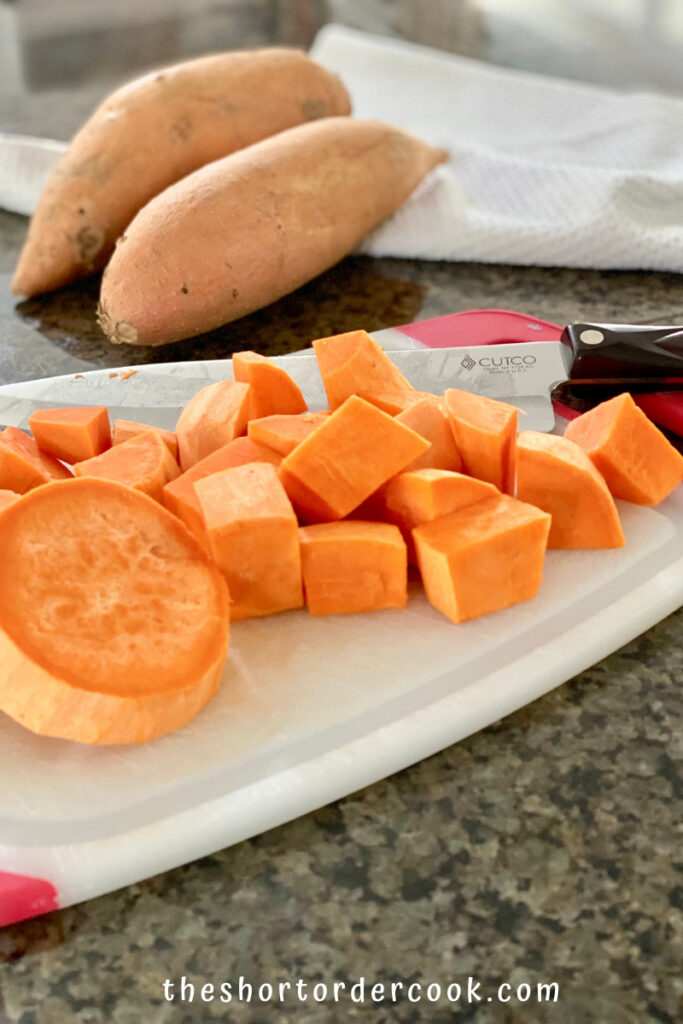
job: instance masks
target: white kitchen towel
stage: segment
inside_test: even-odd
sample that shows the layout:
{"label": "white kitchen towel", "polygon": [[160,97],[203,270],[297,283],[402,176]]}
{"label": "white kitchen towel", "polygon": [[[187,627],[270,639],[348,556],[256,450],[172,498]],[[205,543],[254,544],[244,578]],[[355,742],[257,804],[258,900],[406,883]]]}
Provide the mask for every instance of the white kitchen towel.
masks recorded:
{"label": "white kitchen towel", "polygon": [[[449,150],[450,160],[430,175],[402,207],[362,243],[361,251],[374,255],[529,264],[683,271],[683,99],[653,94],[617,91],[506,69],[396,40],[331,25],[320,31],[311,54],[341,76],[351,92],[356,116],[385,119]],[[55,143],[37,153],[35,140],[3,140],[0,135],[0,205],[27,214],[34,209],[46,176],[63,146]]]}

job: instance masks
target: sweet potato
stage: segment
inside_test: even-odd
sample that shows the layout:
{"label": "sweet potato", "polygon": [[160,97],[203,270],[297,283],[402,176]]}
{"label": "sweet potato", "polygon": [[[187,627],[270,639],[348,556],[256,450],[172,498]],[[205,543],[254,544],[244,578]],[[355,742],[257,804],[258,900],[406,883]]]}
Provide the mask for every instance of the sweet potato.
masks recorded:
{"label": "sweet potato", "polygon": [[48,482],[68,478],[72,473],[56,459],[40,451],[35,441],[21,430],[11,426],[0,432],[0,488],[7,489],[23,494],[35,487]]}
{"label": "sweet potato", "polygon": [[418,400],[396,415],[396,421],[408,427],[430,442],[430,447],[420,455],[406,468],[410,470],[432,468],[459,472],[462,468],[462,462],[449,421],[444,410],[443,400],[435,396],[427,396]]}
{"label": "sweet potato", "polygon": [[648,506],[658,504],[676,488],[683,478],[683,458],[637,405],[630,394],[625,393],[600,404],[569,423],[564,435],[582,447],[605,480],[614,497],[638,504]]}
{"label": "sweet potato", "polygon": [[307,411],[307,405],[297,384],[287,372],[267,357],[251,351],[243,351],[233,355],[232,364],[235,380],[245,383],[250,386],[248,415],[249,420],[280,414],[297,414]]}
{"label": "sweet potato", "polygon": [[299,530],[305,597],[308,611],[315,616],[364,612],[405,607],[407,599],[407,565],[405,544],[398,529],[394,526],[382,523],[348,520],[341,522],[325,523],[303,527]]}
{"label": "sweet potato", "polygon": [[444,395],[445,407],[465,471],[471,475],[494,484],[501,491],[512,494],[515,486],[515,444],[518,416],[518,408],[505,403],[457,389],[448,389]]}
{"label": "sweet potato", "polygon": [[265,615],[303,606],[303,598],[297,518],[273,467],[267,463],[258,462],[228,469],[200,479],[194,484],[204,520],[211,555],[225,576],[230,593],[232,620]]}
{"label": "sweet potato", "polygon": [[8,507],[21,497],[21,495],[13,491],[5,489],[0,489],[0,511],[1,511]]}
{"label": "sweet potato", "polygon": [[288,454],[307,437],[330,415],[327,411],[301,413],[297,415],[274,415],[249,421],[247,429],[249,438],[258,443],[270,448],[284,456]]}
{"label": "sweet potato", "polygon": [[383,484],[429,447],[428,441],[357,396],[351,396],[283,460],[280,469],[280,478],[300,517],[307,522],[330,521],[344,518]]}
{"label": "sweet potato", "polygon": [[531,431],[523,431],[517,437],[517,498],[550,513],[553,517],[547,547],[557,549],[597,549],[622,547],[625,543],[616,506],[604,479],[583,449],[567,438]]}
{"label": "sweet potato", "polygon": [[465,507],[451,514],[417,527],[413,531],[419,566],[427,597],[432,605],[455,623],[479,617],[533,598],[540,588],[551,517],[537,508],[505,495],[498,495]]}
{"label": "sweet potato", "polygon": [[30,295],[54,289],[105,266],[116,241],[134,216],[152,197],[199,167],[292,126],[317,118],[350,113],[349,95],[337,77],[295,50],[273,48],[249,52],[217,54],[188,61],[143,77],[123,87],[106,98],[74,138],[46,184],[11,286],[17,294]]}
{"label": "sweet potato", "polygon": [[331,411],[335,409],[352,395],[380,392],[414,392],[413,387],[395,366],[380,345],[363,329],[315,340],[313,346]]}
{"label": "sweet potato", "polygon": [[119,418],[115,420],[112,429],[112,444],[119,444],[150,430],[156,431],[166,445],[174,459],[178,461],[178,447],[176,435],[173,431]]}
{"label": "sweet potato", "polygon": [[150,201],[137,215],[118,244],[102,280],[99,313],[100,325],[112,342],[158,345],[195,335],[259,309],[299,287],[346,256],[368,232],[393,212],[434,166],[446,158],[444,152],[382,122],[335,117],[292,128],[194,172]]}
{"label": "sweet potato", "polygon": [[103,406],[75,407],[38,410],[29,416],[28,420],[34,439],[42,452],[69,463],[74,463],[100,455],[111,446],[111,433],[107,408]]}
{"label": "sweet potato", "polygon": [[248,419],[250,392],[250,385],[232,380],[225,380],[208,385],[200,390],[185,406],[176,424],[176,434],[178,445],[180,466],[184,472],[192,465],[245,432]]}
{"label": "sweet potato", "polygon": [[405,411],[422,399],[437,397],[432,394],[413,389],[409,390],[362,391],[355,392],[361,397],[383,411],[395,416]]}
{"label": "sweet potato", "polygon": [[79,478],[38,488],[5,510],[0,517],[0,563],[4,570],[0,593],[0,709],[35,733],[87,743],[108,744],[144,742],[187,723],[218,688],[228,643],[229,597],[222,575],[179,522],[150,498],[113,482]]}
{"label": "sweet potato", "polygon": [[101,455],[78,463],[74,467],[74,474],[78,477],[95,477],[120,483],[146,494],[156,500],[161,502],[163,489],[168,482],[179,475],[180,469],[157,432],[151,430],[109,449]]}

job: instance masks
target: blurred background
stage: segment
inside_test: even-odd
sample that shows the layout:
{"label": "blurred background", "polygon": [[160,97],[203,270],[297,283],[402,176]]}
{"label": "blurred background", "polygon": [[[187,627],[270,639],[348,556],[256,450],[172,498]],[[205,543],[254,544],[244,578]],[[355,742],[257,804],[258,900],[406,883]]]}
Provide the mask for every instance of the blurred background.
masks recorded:
{"label": "blurred background", "polygon": [[330,20],[372,32],[397,36],[501,65],[616,86],[683,93],[683,3],[679,0],[0,0],[0,93],[5,99],[17,94],[91,88],[97,93],[104,85],[161,63],[220,49],[252,47],[277,42],[307,47],[321,26]]}

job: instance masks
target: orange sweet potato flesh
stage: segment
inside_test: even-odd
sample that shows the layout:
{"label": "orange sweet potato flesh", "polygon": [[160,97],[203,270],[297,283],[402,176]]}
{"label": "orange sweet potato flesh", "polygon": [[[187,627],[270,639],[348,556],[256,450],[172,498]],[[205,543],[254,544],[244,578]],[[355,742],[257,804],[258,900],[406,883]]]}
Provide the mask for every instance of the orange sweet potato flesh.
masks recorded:
{"label": "orange sweet potato flesh", "polygon": [[233,353],[232,361],[233,373],[236,380],[250,385],[249,407],[248,416],[249,420],[277,414],[297,414],[307,411],[307,405],[299,387],[287,372],[267,357],[251,351]]}
{"label": "orange sweet potato flesh", "polygon": [[349,520],[301,527],[299,532],[305,595],[308,609],[312,615],[319,616],[404,608],[407,600],[407,564],[405,544],[398,528],[389,524]]}
{"label": "orange sweet potato flesh", "polygon": [[109,481],[84,478],[40,486],[0,515],[0,563],[3,567],[3,585],[0,589],[0,709],[37,734],[96,744],[141,743],[186,724],[218,689],[228,644],[229,598],[223,577],[183,526],[167,511],[143,494]]}
{"label": "orange sweet potato flesh", "polygon": [[30,415],[28,419],[32,434],[41,451],[65,462],[74,463],[97,456],[106,450],[111,446],[111,433],[107,408],[103,406],[46,409],[40,410]]}
{"label": "orange sweet potato flesh", "polygon": [[183,409],[176,425],[180,467],[184,472],[197,462],[245,432],[249,414],[250,388],[248,384],[231,380],[223,380],[202,388]]}
{"label": "orange sweet potato flesh", "polygon": [[494,484],[502,492],[512,494],[515,486],[515,444],[518,416],[517,408],[505,403],[457,389],[448,389],[444,395],[445,408],[462,461],[465,473]]}
{"label": "orange sweet potato flesh", "polygon": [[551,517],[537,508],[505,495],[498,495],[467,506],[454,513],[417,527],[413,532],[420,570],[427,597],[431,604],[454,622],[459,623],[498,611],[536,596],[542,582],[543,566]]}
{"label": "orange sweet potato flesh", "polygon": [[350,253],[365,235],[403,203],[431,169],[446,158],[445,153],[392,126],[375,121],[330,117],[289,129],[223,159],[209,163],[156,196],[134,218],[110,260],[102,280],[98,318],[103,331],[113,342],[159,345],[199,334],[259,309],[308,282]]}
{"label": "orange sweet potato flesh", "polygon": [[635,403],[630,394],[625,393],[600,404],[571,422],[565,432],[565,436],[582,447],[605,480],[614,497],[641,505],[656,505],[669,495],[683,479],[683,458],[664,435]]}
{"label": "orange sweet potato flesh", "polygon": [[267,462],[278,468],[282,457],[272,450],[257,443],[246,437],[239,437],[213,452],[164,486],[162,501],[166,508],[183,521],[186,526],[205,546],[208,544],[200,505],[194,487],[196,481],[225,469],[254,462]]}
{"label": "orange sweet potato flesh", "polygon": [[417,469],[433,468],[459,472],[462,468],[462,462],[449,421],[446,415],[442,400],[435,396],[428,396],[420,399],[396,415],[396,420],[411,429],[430,442],[430,448],[415,459],[407,469]]}
{"label": "orange sweet potato flesh", "polygon": [[5,489],[0,489],[0,512],[19,499],[21,495],[13,491]]}
{"label": "orange sweet potato flesh", "polygon": [[388,414],[395,416],[403,412],[422,399],[436,397],[429,393],[414,390],[359,391],[358,395]]}
{"label": "orange sweet potato flesh", "polygon": [[253,51],[221,53],[192,60],[146,75],[126,85],[107,97],[76,135],[47,182],[31,225],[12,285],[14,291],[27,296],[50,290],[104,267],[117,240],[138,211],[157,194],[198,168],[289,127],[318,118],[350,113],[349,97],[339,78],[294,49],[271,48]]}
{"label": "orange sweet potato flesh", "polygon": [[178,461],[178,445],[175,433],[165,429],[119,418],[114,421],[112,432],[112,444],[119,444],[150,430],[156,431],[166,445],[174,459]]}
{"label": "orange sweet potato flesh", "polygon": [[113,447],[99,456],[76,464],[73,473],[78,477],[95,477],[120,483],[146,494],[157,501],[162,501],[163,488],[168,482],[179,475],[180,470],[158,433],[151,430]]}
{"label": "orange sweet potato flesh", "polygon": [[495,496],[499,493],[494,485],[459,473],[438,469],[428,468],[416,470],[407,470],[393,477],[378,493],[380,504],[379,513],[384,520],[399,527],[407,545],[410,564],[417,564],[412,532],[415,527],[442,517],[481,500]]}
{"label": "orange sweet potato flesh", "polygon": [[332,521],[344,518],[383,484],[429,447],[429,442],[405,426],[357,396],[351,396],[285,458],[280,466],[280,478],[300,517],[307,522]]}
{"label": "orange sweet potato flesh", "polygon": [[211,556],[226,578],[231,598],[231,621],[302,607],[303,599],[297,518],[273,467],[270,463],[259,462],[231,468],[200,479],[194,484],[204,520]]}
{"label": "orange sweet potato flesh", "polygon": [[414,391],[411,385],[395,366],[380,345],[372,339],[366,331],[360,330],[315,340],[313,346],[330,407],[333,411],[350,396],[364,393]]}
{"label": "orange sweet potato flesh", "polygon": [[72,473],[56,459],[40,451],[35,441],[21,430],[11,426],[0,432],[0,488],[7,489],[22,494],[42,484],[57,480],[67,479]]}
{"label": "orange sweet potato flesh", "polygon": [[517,437],[517,496],[520,500],[536,506],[553,516],[547,547],[558,549],[594,549],[622,547],[625,543],[616,506],[604,479],[583,450],[568,438],[530,431],[523,431]]}
{"label": "orange sweet potato flesh", "polygon": [[258,443],[270,448],[284,456],[288,454],[302,441],[307,437],[330,415],[327,411],[301,413],[297,415],[274,415],[249,421],[247,430],[249,438]]}

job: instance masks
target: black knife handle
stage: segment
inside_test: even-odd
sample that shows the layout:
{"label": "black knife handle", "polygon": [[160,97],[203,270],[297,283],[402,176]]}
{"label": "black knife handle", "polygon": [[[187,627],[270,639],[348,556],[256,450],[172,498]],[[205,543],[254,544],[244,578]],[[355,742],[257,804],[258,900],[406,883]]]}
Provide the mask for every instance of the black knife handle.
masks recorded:
{"label": "black knife handle", "polygon": [[579,387],[588,386],[593,390],[603,385],[612,392],[623,384],[622,390],[683,390],[683,326],[651,326],[587,323],[574,323],[565,328],[561,336],[561,342],[571,348],[569,378],[573,385]]}

